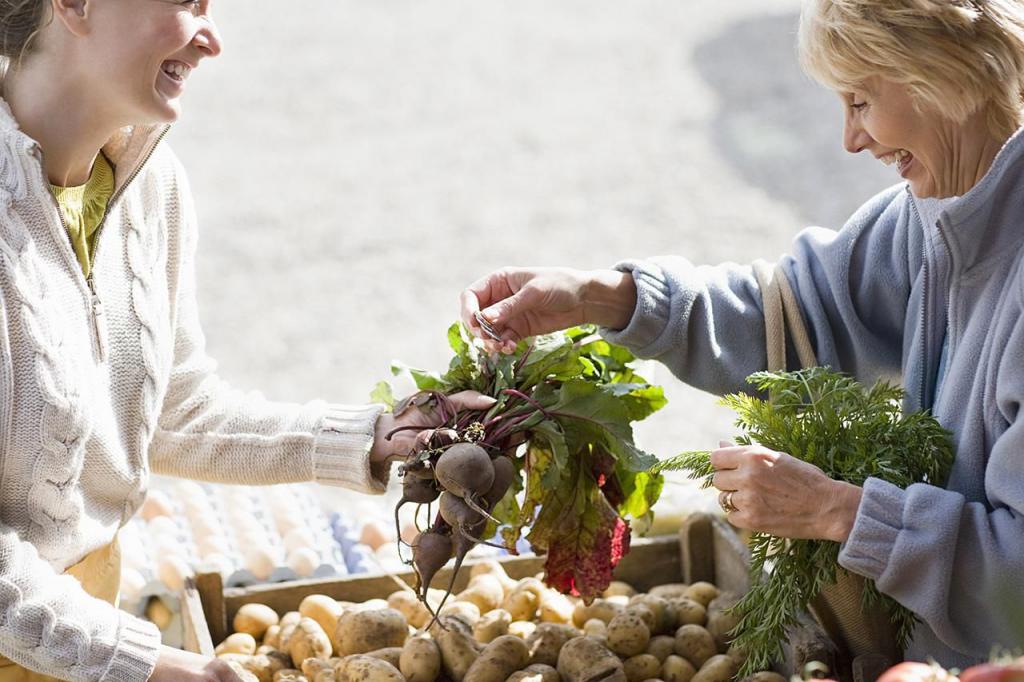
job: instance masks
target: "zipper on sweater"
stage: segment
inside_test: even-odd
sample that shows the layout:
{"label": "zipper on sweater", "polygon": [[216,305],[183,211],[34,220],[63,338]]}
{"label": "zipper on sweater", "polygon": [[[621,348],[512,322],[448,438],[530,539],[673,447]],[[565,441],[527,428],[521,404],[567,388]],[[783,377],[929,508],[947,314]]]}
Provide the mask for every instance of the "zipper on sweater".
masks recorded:
{"label": "zipper on sweater", "polygon": [[910,203],[912,209],[923,229],[922,238],[922,300],[919,329],[923,335],[922,342],[922,355],[919,365],[918,401],[917,410],[925,409],[925,371],[928,356],[927,349],[928,338],[926,331],[929,279],[928,257],[926,227],[913,199]]}
{"label": "zipper on sweater", "polygon": [[[89,297],[96,354],[100,363],[106,363],[108,358],[108,338],[105,313],[102,301],[96,289],[92,271],[87,278],[83,275]],[[151,157],[159,144],[167,134],[170,127],[165,126],[140,162],[126,180],[112,195],[108,202],[100,223],[97,227],[94,238],[96,245],[93,261],[96,262],[101,242],[100,236],[113,206],[139,174]],[[69,234],[66,220],[55,197],[49,192],[64,231],[63,238]],[[45,187],[50,184],[42,162],[42,155],[40,151],[40,170]],[[72,251],[73,266],[77,266],[77,262]]]}

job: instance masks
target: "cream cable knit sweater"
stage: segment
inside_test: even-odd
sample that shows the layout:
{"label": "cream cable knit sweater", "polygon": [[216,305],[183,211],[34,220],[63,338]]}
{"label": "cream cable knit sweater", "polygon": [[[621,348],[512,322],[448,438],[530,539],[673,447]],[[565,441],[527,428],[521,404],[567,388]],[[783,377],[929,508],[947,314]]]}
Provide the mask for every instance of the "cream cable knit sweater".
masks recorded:
{"label": "cream cable knit sweater", "polygon": [[368,492],[382,492],[387,472],[370,472],[367,458],[380,406],[298,405],[269,403],[257,394],[234,391],[216,376],[214,363],[206,356],[195,300],[196,223],[185,174],[162,138],[164,129],[126,129],[103,149],[117,167],[116,189],[96,250],[93,296],[72,251],[44,173],[38,144],[19,131],[8,107],[0,100],[0,493],[0,653],[24,666],[61,679],[144,682],[154,669],[160,641],[156,627],[85,594],[74,579],[59,574],[94,549],[108,543],[144,500],[150,472],[211,481],[252,485],[312,480]]}

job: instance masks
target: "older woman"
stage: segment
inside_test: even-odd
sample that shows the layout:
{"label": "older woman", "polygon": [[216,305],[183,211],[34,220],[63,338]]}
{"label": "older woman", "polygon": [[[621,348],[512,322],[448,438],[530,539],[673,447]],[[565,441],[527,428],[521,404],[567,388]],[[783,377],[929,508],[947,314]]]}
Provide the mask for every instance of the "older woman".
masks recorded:
{"label": "older woman", "polygon": [[[862,488],[827,478],[819,469],[763,447],[722,447],[713,453],[714,483],[734,525],[795,538],[822,538],[842,543],[840,565],[869,579],[922,618],[906,657],[961,666],[988,656],[993,644],[1015,646],[1024,641],[1024,414],[1024,186],[1024,135],[1019,132],[1024,84],[1024,4],[1011,0],[810,0],[802,11],[799,45],[804,68],[838,94],[845,116],[844,145],[851,153],[867,152],[894,168],[905,181],[870,199],[838,233],[816,228],[801,233],[781,266],[798,302],[818,360],[864,380],[902,378],[908,410],[929,409],[955,436],[956,462],[946,489],[920,483],[903,490],[873,477]],[[507,345],[519,338],[586,321],[604,325],[607,338],[664,363],[685,382],[716,393],[744,390],[744,377],[767,366],[762,297],[751,267],[696,267],[678,256],[621,262],[613,270],[505,269],[482,279],[463,292],[463,319],[476,330],[479,309]]]}

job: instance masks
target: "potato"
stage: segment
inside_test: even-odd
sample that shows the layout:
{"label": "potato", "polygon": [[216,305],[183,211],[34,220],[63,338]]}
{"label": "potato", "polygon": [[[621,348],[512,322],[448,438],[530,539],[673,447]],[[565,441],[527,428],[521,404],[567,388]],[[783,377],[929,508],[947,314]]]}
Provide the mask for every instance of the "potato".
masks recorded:
{"label": "potato", "polygon": [[464,620],[454,615],[445,615],[440,617],[431,629],[431,634],[435,639],[441,654],[442,667],[445,673],[455,682],[462,682],[468,670],[479,655],[480,645],[473,639],[471,626]]}
{"label": "potato", "polygon": [[235,661],[227,661],[228,665],[239,678],[243,682],[260,682],[258,678],[250,672],[244,668],[243,668],[241,664]]}
{"label": "potato", "polygon": [[249,656],[254,655],[256,648],[256,641],[252,634],[246,633],[235,633],[230,635],[215,648],[214,655],[229,654],[241,654]]}
{"label": "potato", "polygon": [[638,592],[629,584],[622,581],[612,581],[604,591],[602,597],[606,598],[617,595],[623,595],[629,597],[634,596]]}
{"label": "potato", "polygon": [[456,595],[456,600],[470,602],[476,605],[481,615],[501,606],[505,598],[505,591],[500,581],[495,575],[483,574],[472,578],[466,589]]}
{"label": "potato", "polygon": [[281,627],[280,625],[272,625],[266,631],[263,638],[263,645],[269,646],[276,649],[278,648],[278,644]]}
{"label": "potato", "polygon": [[652,634],[663,634],[674,631],[678,626],[675,621],[675,613],[670,609],[668,600],[658,597],[645,594],[641,596],[637,603],[649,609],[655,615],[655,623],[651,628]]}
{"label": "potato", "polygon": [[707,660],[700,668],[691,680],[691,682],[730,682],[737,671],[734,661],[728,655],[715,655]]}
{"label": "potato", "polygon": [[315,658],[310,658],[298,663],[302,672],[307,678],[313,679],[320,671],[330,671],[333,676],[333,671],[338,660],[330,659],[326,660]]}
{"label": "potato", "polygon": [[738,669],[745,663],[749,656],[749,653],[744,649],[734,644],[728,647],[726,654],[731,658]]}
{"label": "potato", "polygon": [[653,634],[657,627],[657,618],[652,610],[642,603],[635,603],[626,607],[624,614],[631,614],[639,616],[647,627],[650,633]]}
{"label": "potato", "polygon": [[596,618],[603,621],[607,624],[616,615],[624,611],[624,607],[606,599],[596,599],[590,605],[586,605],[581,602],[574,607],[573,620],[573,624],[580,627],[589,620]]}
{"label": "potato", "polygon": [[606,602],[613,604],[616,606],[622,607],[624,608],[630,604],[632,598],[625,595],[613,595],[605,599]]}
{"label": "potato", "polygon": [[366,655],[372,656],[386,661],[393,665],[396,669],[399,668],[400,662],[400,657],[404,647],[387,647],[369,652]]}
{"label": "potato", "polygon": [[668,608],[671,613],[674,629],[688,624],[703,625],[706,623],[707,615],[705,607],[698,602],[687,597],[677,597],[668,601]]}
{"label": "potato", "polygon": [[432,617],[426,605],[421,602],[415,593],[409,590],[400,590],[389,595],[387,602],[389,607],[398,611],[403,614],[409,624],[416,628],[422,628],[429,622]]}
{"label": "potato", "polygon": [[661,672],[661,679],[667,682],[689,682],[696,673],[696,668],[684,657],[673,654],[667,657],[662,665]]}
{"label": "potato", "polygon": [[289,640],[288,651],[293,662],[299,665],[308,658],[317,658],[326,660],[331,657],[333,647],[329,638],[317,621],[311,618],[303,617],[297,625],[295,630]]}
{"label": "potato", "polygon": [[660,673],[661,667],[661,662],[655,657],[649,654],[644,653],[626,659],[623,663],[623,670],[626,676],[628,682],[642,682],[646,680],[654,678]]}
{"label": "potato", "polygon": [[541,600],[539,608],[540,614],[540,620],[543,622],[563,624],[572,624],[572,618],[575,606],[566,596],[554,590],[548,590]]}
{"label": "potato", "polygon": [[470,570],[470,575],[471,579],[479,575],[491,575],[499,580],[506,595],[517,585],[517,581],[509,577],[504,568],[499,562],[492,560],[483,560],[473,564]]}
{"label": "potato", "polygon": [[409,638],[403,647],[399,662],[399,670],[408,682],[434,682],[440,674],[441,668],[441,653],[436,642],[426,636],[415,636]]}
{"label": "potato", "polygon": [[335,667],[334,674],[335,678],[342,682],[405,682],[404,678],[398,670],[385,660],[363,654],[356,654],[343,657]]}
{"label": "potato", "polygon": [[323,670],[316,673],[317,674],[312,678],[312,682],[337,682],[338,678],[334,674],[333,670]]}
{"label": "potato", "polygon": [[622,613],[612,618],[607,627],[607,636],[608,648],[617,654],[627,658],[644,652],[650,640],[650,632],[642,617],[635,613]]}
{"label": "potato", "polygon": [[749,676],[742,678],[741,682],[787,682],[787,678],[777,672],[771,671],[761,671]]}
{"label": "potato", "polygon": [[518,587],[509,593],[503,602],[501,608],[509,613],[513,621],[532,621],[535,617],[541,601],[539,594],[529,589],[519,589]]}
{"label": "potato", "polygon": [[335,635],[338,646],[338,653],[344,656],[364,653],[387,647],[403,646],[408,634],[408,625],[403,615],[397,610],[385,607],[380,609],[345,611],[338,622]]}
{"label": "potato", "polygon": [[542,623],[537,625],[536,630],[526,638],[526,644],[529,650],[531,664],[545,664],[551,666],[556,666],[561,648],[570,640],[580,635],[579,631],[569,625],[554,623]]}
{"label": "potato", "polygon": [[537,624],[530,621],[513,621],[509,626],[507,634],[513,635],[525,640],[536,630]]}
{"label": "potato", "polygon": [[583,628],[584,634],[594,636],[605,637],[607,633],[607,624],[603,620],[596,618],[592,618],[584,623]]}
{"label": "potato", "polygon": [[660,662],[664,662],[668,656],[674,654],[675,641],[674,637],[664,635],[660,635],[651,638],[646,650],[646,653],[650,654],[656,657]]}
{"label": "potato", "polygon": [[344,611],[353,610],[361,611],[364,610],[379,610],[388,608],[386,599],[371,599],[360,603],[348,604],[341,602],[340,603]]}
{"label": "potato", "polygon": [[297,611],[286,613],[282,618],[280,624],[280,630],[277,639],[277,647],[279,650],[288,651],[290,640],[298,624],[302,617]]}
{"label": "potato", "polygon": [[277,671],[272,678],[272,682],[308,682],[308,678],[302,674],[300,670],[288,668]]}
{"label": "potato", "polygon": [[677,630],[675,637],[675,653],[684,657],[699,670],[706,661],[717,653],[717,646],[713,638],[706,629],[698,625],[691,624],[682,626]]}
{"label": "potato", "polygon": [[464,682],[503,682],[514,672],[518,671],[530,662],[530,654],[526,643],[520,638],[510,635],[503,635],[490,642],[471,665],[464,678]]}
{"label": "potato", "polygon": [[274,610],[264,604],[252,603],[240,607],[233,620],[233,628],[236,633],[247,633],[257,640],[263,638],[270,627],[278,624],[280,618]]}
{"label": "potato", "polygon": [[731,640],[727,634],[738,625],[740,619],[738,615],[724,612],[735,605],[739,599],[735,594],[721,594],[710,602],[707,609],[708,617],[706,627],[716,642],[719,653],[725,653]]}
{"label": "potato", "polygon": [[327,595],[315,594],[304,598],[299,606],[299,612],[301,616],[310,618],[317,622],[332,642],[332,650],[336,650],[337,646],[335,639],[338,621],[343,613],[343,609],[337,601]]}
{"label": "potato", "polygon": [[691,584],[684,594],[685,596],[699,603],[706,608],[713,599],[719,595],[719,591],[716,586],[707,582],[702,581]]}
{"label": "potato", "polygon": [[454,615],[459,617],[463,620],[472,625],[479,621],[482,615],[478,606],[473,602],[457,600],[446,605],[441,609],[440,614],[445,615]]}
{"label": "potato", "polygon": [[622,663],[616,655],[594,638],[586,636],[580,636],[569,641],[563,646],[558,659],[557,669],[564,682],[589,682],[594,679],[603,682],[626,682]]}
{"label": "potato", "polygon": [[475,623],[473,627],[474,638],[479,642],[486,644],[500,636],[508,634],[508,630],[512,620],[511,615],[503,609],[498,608],[493,610],[482,616],[480,620]]}
{"label": "potato", "polygon": [[668,583],[652,587],[648,592],[649,595],[667,599],[671,599],[676,597],[685,596],[686,592],[691,586],[686,583]]}

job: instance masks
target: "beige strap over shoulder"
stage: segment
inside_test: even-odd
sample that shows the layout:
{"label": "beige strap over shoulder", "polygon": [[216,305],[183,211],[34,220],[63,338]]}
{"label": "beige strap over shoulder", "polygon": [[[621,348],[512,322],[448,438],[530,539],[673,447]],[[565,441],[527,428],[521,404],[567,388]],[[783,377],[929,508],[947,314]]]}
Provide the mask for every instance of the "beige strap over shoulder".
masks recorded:
{"label": "beige strap over shoulder", "polygon": [[[896,649],[896,633],[892,623],[880,609],[865,611],[862,607],[864,577],[840,569],[836,583],[826,587],[811,605],[811,610],[831,639],[844,650],[852,669],[852,677],[857,682],[870,682],[889,666],[902,659],[902,653]],[[762,294],[765,323],[767,366],[768,371],[785,371],[787,338],[792,340],[801,368],[813,367],[818,363],[806,329],[798,302],[782,267],[759,259],[751,265]]]}

